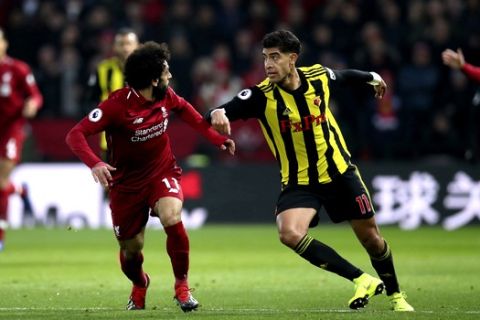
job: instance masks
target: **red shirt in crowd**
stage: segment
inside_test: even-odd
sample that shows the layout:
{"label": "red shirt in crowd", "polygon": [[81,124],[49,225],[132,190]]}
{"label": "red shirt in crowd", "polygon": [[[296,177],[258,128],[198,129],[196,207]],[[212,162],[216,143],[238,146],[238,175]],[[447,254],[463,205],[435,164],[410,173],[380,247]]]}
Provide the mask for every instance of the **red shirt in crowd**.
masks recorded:
{"label": "red shirt in crowd", "polygon": [[116,168],[112,173],[113,180],[111,186],[123,191],[133,191],[143,187],[152,179],[163,173],[178,169],[170,144],[169,138],[166,132],[169,120],[169,115],[173,111],[216,146],[221,146],[227,139],[218,134],[188,102],[178,95],[169,87],[164,99],[160,101],[149,101],[132,88],[126,87],[113,93],[68,133],[66,140],[71,149],[85,164],[91,168],[102,161],[92,150],[87,143],[86,137],[105,130],[108,148],[109,164]]}
{"label": "red shirt in crowd", "polygon": [[6,56],[0,62],[0,136],[12,135],[19,131],[22,131],[26,120],[22,114],[26,98],[31,98],[35,100],[37,106],[41,106],[43,99],[35,82],[34,77],[28,65],[22,61]]}

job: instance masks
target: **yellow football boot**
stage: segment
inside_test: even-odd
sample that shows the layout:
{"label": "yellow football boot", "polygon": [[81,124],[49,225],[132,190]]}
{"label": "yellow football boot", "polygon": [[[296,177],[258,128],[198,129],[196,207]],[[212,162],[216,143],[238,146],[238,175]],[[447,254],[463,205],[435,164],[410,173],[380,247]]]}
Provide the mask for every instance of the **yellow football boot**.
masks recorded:
{"label": "yellow football boot", "polygon": [[390,301],[392,309],[392,310],[400,312],[410,312],[414,311],[414,309],[406,300],[406,294],[402,292],[396,292],[389,296],[388,297]]}
{"label": "yellow football boot", "polygon": [[357,309],[365,307],[366,303],[367,305],[370,297],[381,294],[385,288],[384,284],[381,280],[370,275],[364,272],[361,276],[353,280],[355,287],[355,293],[353,297],[349,300],[348,304],[351,309]]}

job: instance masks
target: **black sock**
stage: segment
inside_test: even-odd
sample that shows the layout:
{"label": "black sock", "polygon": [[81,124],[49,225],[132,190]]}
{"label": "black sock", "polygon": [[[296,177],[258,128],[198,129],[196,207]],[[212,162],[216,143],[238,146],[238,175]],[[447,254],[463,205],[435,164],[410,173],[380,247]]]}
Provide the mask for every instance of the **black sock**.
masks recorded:
{"label": "black sock", "polygon": [[371,261],[372,265],[381,279],[384,283],[386,287],[386,292],[388,296],[396,292],[400,292],[397,278],[393,262],[393,258],[389,245],[385,242],[385,248],[383,253],[377,257],[370,256]]}
{"label": "black sock", "polygon": [[295,248],[294,251],[314,265],[321,268],[339,275],[350,280],[352,280],[360,276],[363,272],[359,269],[343,258],[333,249],[308,235],[305,235]]}

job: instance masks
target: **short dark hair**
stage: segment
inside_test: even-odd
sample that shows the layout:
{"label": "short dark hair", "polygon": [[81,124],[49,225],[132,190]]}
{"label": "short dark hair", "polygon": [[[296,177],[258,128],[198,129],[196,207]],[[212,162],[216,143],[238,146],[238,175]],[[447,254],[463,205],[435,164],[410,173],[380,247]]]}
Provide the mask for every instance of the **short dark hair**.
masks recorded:
{"label": "short dark hair", "polygon": [[121,27],[123,28],[118,29],[116,33],[114,34],[117,36],[125,36],[129,34],[133,34],[134,35],[138,38],[138,37],[134,29],[126,27]]}
{"label": "short dark hair", "polygon": [[263,48],[279,48],[280,52],[285,53],[295,53],[300,54],[301,48],[301,44],[298,38],[291,32],[287,30],[279,30],[269,33],[264,36],[262,44],[263,44]]}
{"label": "short dark hair", "polygon": [[159,79],[165,67],[165,62],[170,59],[170,53],[166,43],[159,43],[152,41],[148,41],[135,50],[129,56],[126,61],[124,70],[126,83],[134,89],[143,89],[148,88],[151,84],[152,80]]}

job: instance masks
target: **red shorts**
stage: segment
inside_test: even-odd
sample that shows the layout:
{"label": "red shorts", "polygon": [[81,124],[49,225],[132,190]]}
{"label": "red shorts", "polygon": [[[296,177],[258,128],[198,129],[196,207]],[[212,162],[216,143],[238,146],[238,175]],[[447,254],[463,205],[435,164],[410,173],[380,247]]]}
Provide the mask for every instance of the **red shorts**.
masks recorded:
{"label": "red shorts", "polygon": [[8,159],[17,162],[19,162],[21,158],[22,150],[25,137],[22,130],[11,130],[5,134],[0,134],[0,159]]}
{"label": "red shorts", "polygon": [[114,187],[109,193],[113,227],[115,235],[118,240],[126,240],[134,238],[147,224],[150,212],[154,208],[155,204],[160,198],[167,197],[174,197],[180,199],[183,203],[183,192],[180,184],[181,176],[181,171],[177,170],[164,175],[159,175],[158,178],[154,179],[142,189],[136,192],[129,192],[117,191]]}

